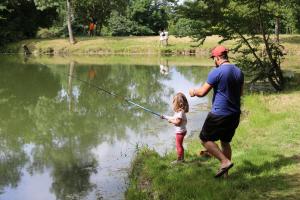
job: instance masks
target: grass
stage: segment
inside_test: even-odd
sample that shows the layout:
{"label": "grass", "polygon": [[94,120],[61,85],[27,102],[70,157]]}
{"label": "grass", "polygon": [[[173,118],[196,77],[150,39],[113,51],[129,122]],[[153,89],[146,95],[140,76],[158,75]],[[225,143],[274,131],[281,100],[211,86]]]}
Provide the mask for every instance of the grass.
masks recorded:
{"label": "grass", "polygon": [[298,199],[300,194],[300,125],[299,121],[300,115],[300,96],[299,85],[295,92],[291,90],[285,93],[275,94],[247,94],[243,99],[243,113],[241,122],[232,143],[233,153],[233,161],[235,165],[230,171],[230,178],[216,180],[213,177],[219,166],[219,162],[215,159],[206,159],[197,156],[198,152],[202,149],[198,137],[185,141],[188,145],[186,152],[187,163],[171,167],[170,162],[176,157],[175,152],[166,155],[162,157],[152,150],[144,149],[139,152],[133,164],[129,188],[126,194],[126,199],[201,199],[205,200],[224,199]]}
{"label": "grass", "polygon": [[8,45],[7,49],[11,49],[11,51],[18,51],[23,44],[27,44],[30,50],[36,54],[42,54],[49,53],[49,51],[53,51],[54,54],[160,54],[161,51],[166,52],[171,52],[175,50],[185,51],[191,49],[190,45],[194,44],[190,38],[176,38],[172,36],[170,38],[170,45],[167,47],[160,47],[159,42],[159,38],[154,36],[145,37],[142,36],[140,37],[81,37],[77,38],[77,43],[74,45],[70,45],[66,39],[53,39],[43,40],[39,39],[27,40],[12,44]]}
{"label": "grass", "polygon": [[[37,55],[46,54],[54,54],[71,55],[86,54],[91,55],[95,54],[99,55],[118,54],[165,54],[188,55],[192,53],[199,55],[208,55],[211,48],[217,45],[221,38],[217,36],[208,37],[204,44],[199,47],[195,47],[196,43],[192,39],[187,37],[181,38],[177,38],[173,36],[169,37],[169,47],[161,47],[159,44],[159,36],[131,36],[129,37],[76,37],[77,43],[73,45],[69,44],[68,40],[64,38],[52,39],[31,39],[9,44],[5,48],[0,51],[5,52],[12,52],[10,53],[22,52],[22,45],[25,44],[29,47],[30,51]],[[289,55],[299,55],[299,35],[282,35],[281,38],[282,43],[286,48],[286,52]],[[229,47],[234,46],[234,41],[228,41],[223,44]]]}

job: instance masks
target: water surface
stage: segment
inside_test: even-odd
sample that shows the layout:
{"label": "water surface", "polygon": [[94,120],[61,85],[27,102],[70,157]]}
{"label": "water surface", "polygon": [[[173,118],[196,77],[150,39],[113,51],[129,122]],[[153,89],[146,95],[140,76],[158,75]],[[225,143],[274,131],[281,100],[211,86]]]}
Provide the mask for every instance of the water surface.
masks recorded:
{"label": "water surface", "polygon": [[[188,88],[202,85],[211,68],[200,66],[196,64],[183,64],[175,61],[168,65],[168,58],[155,58],[151,64],[121,63],[98,62],[85,64],[69,61],[57,62],[56,58],[47,58],[47,64],[16,56],[0,56],[0,181],[0,199],[10,200],[95,199],[123,199],[126,188],[130,164],[137,150],[145,145],[156,150],[161,154],[175,150],[173,127],[166,122],[153,115],[127,103],[118,98],[114,98],[106,93],[98,90],[94,86],[101,87],[118,94],[157,112],[172,115],[171,102],[173,94],[180,91],[188,95]],[[190,103],[191,111],[188,115],[188,137],[192,137],[199,132],[207,111],[206,106],[209,102],[208,96],[204,98],[188,98]],[[87,82],[79,81],[78,78]],[[73,77],[66,75],[70,73]]]}

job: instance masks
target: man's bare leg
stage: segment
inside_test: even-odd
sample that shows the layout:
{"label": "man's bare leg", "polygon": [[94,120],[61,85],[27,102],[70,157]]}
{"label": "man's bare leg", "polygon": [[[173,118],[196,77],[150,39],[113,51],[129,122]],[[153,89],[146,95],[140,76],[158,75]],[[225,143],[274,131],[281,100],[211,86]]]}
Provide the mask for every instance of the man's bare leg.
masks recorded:
{"label": "man's bare leg", "polygon": [[231,162],[224,154],[220,149],[216,143],[212,141],[202,141],[203,146],[207,149],[209,153],[210,153],[219,160],[220,160],[221,164],[221,168],[227,167],[227,166],[231,164]]}
{"label": "man's bare leg", "polygon": [[[221,145],[223,154],[231,161],[231,158],[232,152],[230,143],[221,141]],[[226,178],[228,177],[228,173],[227,171],[224,175],[225,179]]]}

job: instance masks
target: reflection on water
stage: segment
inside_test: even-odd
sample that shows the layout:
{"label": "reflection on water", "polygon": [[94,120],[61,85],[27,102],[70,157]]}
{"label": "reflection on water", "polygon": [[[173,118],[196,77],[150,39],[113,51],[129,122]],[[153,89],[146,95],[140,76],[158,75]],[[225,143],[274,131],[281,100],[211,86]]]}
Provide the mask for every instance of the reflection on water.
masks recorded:
{"label": "reflection on water", "polygon": [[[152,66],[109,64],[101,65],[94,64],[84,65],[72,62],[66,65],[52,65],[30,64],[24,63],[14,57],[2,56],[0,62],[0,169],[0,199],[30,200],[37,199],[122,199],[126,187],[128,171],[133,156],[137,149],[144,145],[153,148],[162,154],[173,149],[174,145],[174,137],[173,128],[164,121],[140,109],[100,91],[91,86],[96,85],[107,89],[130,99],[156,112],[170,114],[172,95],[179,91],[183,92],[187,95],[189,88],[204,82],[210,68],[196,66],[190,67],[169,66],[167,60]],[[191,109],[197,111],[188,114],[189,121],[188,126],[190,136],[200,129],[206,111],[198,110],[199,104],[208,104],[208,98],[201,99],[190,99]],[[161,65],[166,65],[167,70],[161,73]],[[85,80],[91,85],[78,81],[75,77]]]}

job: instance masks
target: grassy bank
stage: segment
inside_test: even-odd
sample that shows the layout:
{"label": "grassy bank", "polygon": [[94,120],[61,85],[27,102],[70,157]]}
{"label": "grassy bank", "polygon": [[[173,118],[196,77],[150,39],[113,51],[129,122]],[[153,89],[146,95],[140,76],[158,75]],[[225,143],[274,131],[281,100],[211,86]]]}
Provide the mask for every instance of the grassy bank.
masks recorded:
{"label": "grassy bank", "polygon": [[[206,53],[206,47],[201,48],[194,48],[190,45],[197,45],[189,38],[176,38],[172,36],[169,39],[169,47],[164,47],[160,46],[159,41],[159,37],[153,36],[141,36],[139,37],[82,37],[76,38],[77,43],[73,45],[69,44],[68,40],[64,39],[51,39],[46,40],[42,39],[37,39],[27,40],[16,43],[11,44],[6,47],[7,51],[14,52],[20,52],[22,45],[25,44],[29,47],[30,51],[36,54],[88,54],[90,55],[95,54],[99,55],[120,54],[152,54],[171,53],[182,54],[189,53],[190,50],[195,51],[200,51]],[[209,45],[210,42],[214,42],[217,38],[212,38],[207,44]]]}
{"label": "grassy bank", "polygon": [[216,199],[299,199],[300,191],[300,126],[299,122],[300,116],[300,102],[299,81],[296,90],[280,94],[249,94],[244,97],[243,102],[243,116],[239,127],[232,143],[233,149],[233,161],[236,165],[231,169],[229,178],[217,180],[213,178],[214,175],[219,166],[219,162],[215,159],[208,159],[200,157],[197,154],[202,148],[197,137],[186,141],[187,146],[186,155],[187,162],[185,164],[173,166],[169,163],[176,157],[175,152],[162,157],[153,151],[146,149],[139,152],[133,164],[133,169],[131,175],[129,188],[126,195],[126,199],[205,199],[209,200]]}
{"label": "grassy bank", "polygon": [[[68,55],[88,54],[88,55],[127,54],[163,54],[188,55],[192,54],[201,55],[208,55],[210,49],[216,45],[221,39],[220,37],[216,36],[209,37],[201,47],[195,47],[196,43],[190,38],[177,38],[173,36],[170,36],[169,41],[169,46],[163,47],[159,45],[159,36],[141,36],[137,37],[76,37],[77,43],[73,45],[69,44],[68,39],[38,39],[26,40],[10,44],[0,51],[10,53],[22,52],[22,45],[26,45],[32,53],[39,55],[43,54]],[[282,35],[281,38],[282,43],[286,48],[287,55],[300,55],[300,51],[298,48],[300,41],[300,35]],[[229,41],[224,44],[230,48],[234,43],[234,41]]]}

